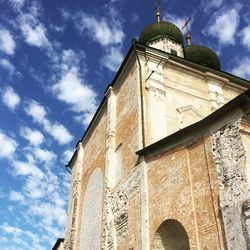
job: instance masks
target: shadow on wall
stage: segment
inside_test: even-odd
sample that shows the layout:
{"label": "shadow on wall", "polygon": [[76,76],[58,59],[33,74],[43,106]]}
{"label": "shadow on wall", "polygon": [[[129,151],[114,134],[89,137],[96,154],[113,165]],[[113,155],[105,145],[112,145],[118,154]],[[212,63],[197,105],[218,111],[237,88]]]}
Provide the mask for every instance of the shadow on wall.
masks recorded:
{"label": "shadow on wall", "polygon": [[190,249],[188,236],[185,229],[184,228],[181,223],[176,220],[170,219],[168,219],[161,224],[157,230],[154,237],[153,243],[151,247],[151,249],[156,250],[154,249],[161,250],[188,250]]}

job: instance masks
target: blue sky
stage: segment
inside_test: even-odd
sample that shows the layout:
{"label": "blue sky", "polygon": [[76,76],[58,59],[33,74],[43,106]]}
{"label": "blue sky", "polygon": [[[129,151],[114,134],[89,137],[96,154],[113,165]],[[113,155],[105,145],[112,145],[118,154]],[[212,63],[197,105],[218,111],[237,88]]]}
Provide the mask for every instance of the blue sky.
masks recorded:
{"label": "blue sky", "polygon": [[[119,66],[131,45],[132,38],[137,37],[147,24],[154,22],[154,1],[132,0],[81,1],[73,0],[0,0],[0,145],[0,249],[36,249],[50,249],[58,237],[64,237],[64,232],[69,186],[69,176],[64,167],[71,156],[76,145],[102,98],[104,90],[114,77]],[[220,56],[223,70],[250,80],[250,2],[246,0],[233,1],[227,0],[166,1],[161,0],[161,12],[163,18],[182,26],[186,17],[191,17],[191,26],[192,44],[202,44],[210,47]]]}

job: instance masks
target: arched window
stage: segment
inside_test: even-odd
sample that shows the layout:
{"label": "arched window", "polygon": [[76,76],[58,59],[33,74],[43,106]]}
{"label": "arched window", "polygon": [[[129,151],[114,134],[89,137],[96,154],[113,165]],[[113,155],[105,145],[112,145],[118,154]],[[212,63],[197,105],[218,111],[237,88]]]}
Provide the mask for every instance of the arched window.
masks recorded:
{"label": "arched window", "polygon": [[102,213],[103,191],[103,177],[102,172],[100,168],[96,168],[90,176],[85,194],[83,206],[82,219],[81,227],[80,244],[80,250],[101,250],[101,241]]}
{"label": "arched window", "polygon": [[164,221],[157,230],[154,237],[153,243],[151,249],[164,250],[188,250],[190,249],[188,236],[183,226],[176,220],[171,219]]}

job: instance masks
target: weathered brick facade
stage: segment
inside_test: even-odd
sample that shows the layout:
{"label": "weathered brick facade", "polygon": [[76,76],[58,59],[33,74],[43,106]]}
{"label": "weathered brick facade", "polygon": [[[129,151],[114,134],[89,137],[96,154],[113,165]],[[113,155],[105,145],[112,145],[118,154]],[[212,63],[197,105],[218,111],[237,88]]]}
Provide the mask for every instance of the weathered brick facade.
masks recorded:
{"label": "weathered brick facade", "polygon": [[192,63],[159,50],[135,43],[131,48],[112,84],[107,90],[100,106],[69,164],[72,170],[71,188],[64,248],[70,250],[123,249],[248,249],[250,233],[249,220],[250,154],[249,91],[244,93],[249,83],[236,77]]}

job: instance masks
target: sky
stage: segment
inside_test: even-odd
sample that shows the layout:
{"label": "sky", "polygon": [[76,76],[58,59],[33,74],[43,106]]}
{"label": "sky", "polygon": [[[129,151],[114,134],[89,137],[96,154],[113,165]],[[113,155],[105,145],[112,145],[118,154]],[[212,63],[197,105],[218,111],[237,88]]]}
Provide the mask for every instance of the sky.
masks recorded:
{"label": "sky", "polygon": [[[65,168],[75,149],[102,98],[107,85],[111,83],[122,61],[132,44],[132,38],[137,37],[147,25],[155,21],[155,1],[135,0],[52,0],[0,0],[0,209],[0,250],[34,250],[51,249],[58,237],[63,238],[64,234],[70,181],[70,176]],[[193,44],[201,44],[212,48],[220,57],[223,70],[249,80],[250,76],[250,0],[199,0],[161,0],[161,19],[171,21],[181,28],[186,17],[191,17],[190,30]]]}

